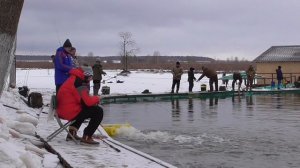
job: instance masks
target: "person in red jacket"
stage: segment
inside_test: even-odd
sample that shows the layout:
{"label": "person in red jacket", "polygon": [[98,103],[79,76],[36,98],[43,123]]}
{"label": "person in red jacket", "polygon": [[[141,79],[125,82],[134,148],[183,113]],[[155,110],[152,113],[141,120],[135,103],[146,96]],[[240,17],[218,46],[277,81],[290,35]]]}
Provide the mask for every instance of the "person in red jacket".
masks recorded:
{"label": "person in red jacket", "polygon": [[[100,99],[98,96],[90,96],[88,92],[88,88],[82,84],[92,79],[92,71],[84,71],[80,68],[75,68],[77,69],[73,69],[69,72],[70,76],[63,84],[59,90],[57,96],[57,112],[59,117],[68,121],[75,120],[73,124],[69,126],[69,131],[77,140],[81,140],[81,143],[90,144],[94,144],[96,145],[100,143],[96,141],[92,138],[94,133],[100,124],[103,118],[103,109],[98,106]],[[82,139],[78,135],[77,137],[77,132],[84,120],[90,118],[88,125],[84,130]],[[71,140],[71,138],[68,134],[66,140]]]}

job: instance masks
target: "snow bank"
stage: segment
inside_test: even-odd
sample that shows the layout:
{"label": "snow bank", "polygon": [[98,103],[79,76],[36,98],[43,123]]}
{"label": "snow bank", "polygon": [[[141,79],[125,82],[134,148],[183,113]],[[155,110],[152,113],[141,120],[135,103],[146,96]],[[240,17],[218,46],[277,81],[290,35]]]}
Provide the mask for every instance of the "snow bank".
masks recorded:
{"label": "snow bank", "polygon": [[4,91],[2,96],[0,100],[0,167],[36,168],[45,167],[56,167],[59,165],[59,161],[56,155],[49,153],[45,150],[39,148],[33,145],[40,145],[42,144],[38,139],[34,137],[36,130],[36,126],[38,123],[38,119],[37,117],[38,111],[28,108],[26,104],[21,100],[17,90],[11,90],[10,92]]}

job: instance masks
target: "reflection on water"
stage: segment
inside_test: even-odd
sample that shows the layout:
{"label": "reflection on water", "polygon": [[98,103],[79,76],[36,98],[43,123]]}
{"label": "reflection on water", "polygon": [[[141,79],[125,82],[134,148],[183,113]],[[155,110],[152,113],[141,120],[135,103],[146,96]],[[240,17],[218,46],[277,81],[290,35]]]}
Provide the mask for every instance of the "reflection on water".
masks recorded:
{"label": "reflection on water", "polygon": [[218,104],[218,98],[209,98],[209,106],[219,105]]}
{"label": "reflection on water", "polygon": [[246,95],[246,100],[247,106],[248,108],[252,108],[253,106],[252,107],[253,103],[253,96],[251,95],[247,96]]}
{"label": "reflection on water", "polygon": [[300,111],[300,94],[277,94],[273,95],[244,95],[221,99],[214,98],[204,99],[192,99],[155,102],[141,102],[129,104],[112,104],[104,105],[104,118],[103,123],[121,123],[128,122],[140,131],[140,136],[121,136],[115,138],[122,142],[161,159],[179,167],[198,167],[213,168],[217,167],[250,168],[296,167],[300,167]]}
{"label": "reflection on water", "polygon": [[281,101],[282,97],[278,95],[276,97],[276,107],[277,109],[281,109],[282,107],[282,99]]}
{"label": "reflection on water", "polygon": [[193,99],[191,98],[189,98],[188,101],[188,121],[192,122],[194,119],[193,120],[194,113],[193,115],[194,112],[193,105],[194,107],[193,103]]}
{"label": "reflection on water", "polygon": [[179,121],[180,119],[180,109],[179,100],[177,99],[175,100],[171,100],[172,110],[172,117],[173,121]]}

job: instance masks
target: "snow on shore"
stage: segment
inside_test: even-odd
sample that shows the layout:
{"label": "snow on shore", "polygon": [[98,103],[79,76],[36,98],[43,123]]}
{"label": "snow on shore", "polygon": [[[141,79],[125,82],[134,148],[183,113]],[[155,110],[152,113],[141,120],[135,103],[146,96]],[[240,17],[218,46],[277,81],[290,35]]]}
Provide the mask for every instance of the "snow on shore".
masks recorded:
{"label": "snow on shore", "polygon": [[9,91],[4,91],[4,92],[0,100],[0,163],[0,167],[11,167],[24,168],[28,167],[32,168],[49,167],[47,168],[56,167],[59,165],[59,161],[56,155],[51,154],[44,149],[37,148],[41,145],[38,139],[34,137],[36,130],[36,126],[37,124],[39,111],[28,108],[26,104],[20,99],[20,96],[16,89]]}
{"label": "snow on shore", "polygon": [[[57,123],[53,122],[47,123],[45,114],[39,109],[33,109],[28,107],[21,98],[17,89],[11,89],[8,91],[4,91],[0,101],[0,167],[28,167],[32,168],[49,167],[61,167],[57,156],[50,153],[45,150],[39,148],[43,144],[33,135],[37,132],[45,137],[57,128]],[[101,143],[100,147],[93,150],[80,146],[76,146],[73,142],[64,144],[65,133],[63,133],[50,142],[60,152],[68,159],[75,163],[76,167],[81,167],[85,165],[95,165],[96,163],[101,166],[118,167],[161,167],[160,165],[141,157],[133,156],[131,151],[123,150],[119,155],[106,145]],[[166,73],[162,74],[145,73],[135,72],[128,77],[118,76],[116,71],[107,71],[107,76],[103,77],[106,83],[102,85],[111,86],[111,93],[119,94],[120,93],[139,93],[146,89],[158,92],[169,91],[171,83],[171,75]],[[55,88],[53,80],[53,70],[41,70],[37,69],[23,70],[17,69],[17,88],[25,85],[29,87],[31,92],[34,91],[42,92],[45,105],[50,102],[50,96],[53,92]],[[78,158],[73,156],[77,156],[78,150],[82,156]],[[118,80],[125,82],[123,84],[115,82]],[[95,158],[91,158],[91,153],[95,154]],[[182,87],[187,89],[187,86]],[[45,108],[43,111],[47,111]]]}

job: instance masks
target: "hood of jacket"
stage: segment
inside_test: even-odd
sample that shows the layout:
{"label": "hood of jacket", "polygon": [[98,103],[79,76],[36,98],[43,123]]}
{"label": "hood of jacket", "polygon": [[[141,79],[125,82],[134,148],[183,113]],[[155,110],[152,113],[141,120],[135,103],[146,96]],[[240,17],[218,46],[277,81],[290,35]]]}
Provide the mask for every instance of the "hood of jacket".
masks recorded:
{"label": "hood of jacket", "polygon": [[83,80],[84,80],[84,71],[80,68],[75,68],[71,70],[70,69],[69,74],[77,77]]}

